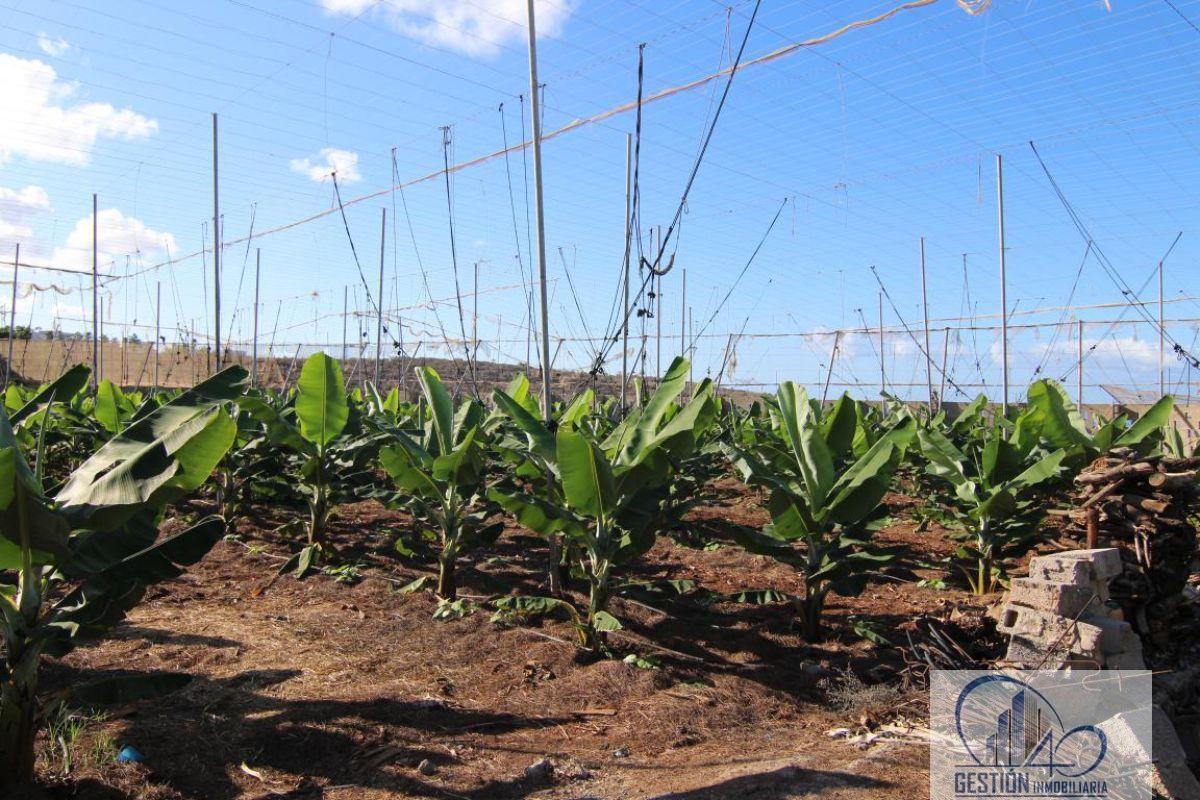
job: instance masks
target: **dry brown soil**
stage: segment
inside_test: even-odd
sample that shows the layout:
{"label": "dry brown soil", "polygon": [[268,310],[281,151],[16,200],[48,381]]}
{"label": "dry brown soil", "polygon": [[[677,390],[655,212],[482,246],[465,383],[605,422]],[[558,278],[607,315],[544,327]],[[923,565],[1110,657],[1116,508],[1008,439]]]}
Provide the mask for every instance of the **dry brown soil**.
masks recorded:
{"label": "dry brown soil", "polygon": [[[983,609],[996,598],[972,598],[957,589],[922,588],[908,578],[880,577],[857,599],[832,598],[827,640],[809,645],[794,630],[789,604],[702,603],[696,597],[615,599],[612,608],[627,627],[611,639],[617,657],[589,663],[580,659],[565,619],[543,618],[522,627],[493,623],[487,607],[457,621],[432,621],[433,596],[397,590],[429,569],[397,559],[391,545],[411,524],[406,514],[368,502],[341,508],[334,537],[346,562],[361,564],[361,581],[348,586],[327,576],[271,579],[288,544],[271,532],[289,516],[263,506],[237,526],[241,541],[226,541],[179,579],[157,587],[113,636],[46,667],[49,687],[122,672],[179,671],[195,676],[188,687],[166,698],[119,709],[86,728],[69,778],[53,777],[62,765],[43,745],[42,770],[51,797],[231,798],[473,798],[913,798],[927,795],[926,750],[918,744],[893,742],[862,747],[826,734],[837,727],[872,728],[894,719],[921,720],[926,706],[920,690],[903,680],[901,650],[870,643],[853,632],[849,617],[874,623],[889,640],[902,646],[920,618],[937,618],[964,641],[991,647]],[[795,594],[802,586],[792,569],[733,546],[696,550],[664,539],[620,577],[637,580],[690,579],[711,593],[767,588]],[[541,541],[513,528],[491,548],[466,554],[460,574],[465,596],[480,602],[498,590],[537,594],[546,559]],[[940,530],[917,531],[904,513],[911,499],[891,494],[900,522],[881,533],[880,541],[904,546],[918,560],[947,552]],[[714,516],[755,524],[765,521],[754,496],[731,481],[718,484],[719,499],[696,514],[697,525]],[[103,754],[128,743],[145,755],[142,764],[116,765]],[[655,663],[642,669],[621,659],[632,652]],[[545,757],[553,769],[526,770]]]}

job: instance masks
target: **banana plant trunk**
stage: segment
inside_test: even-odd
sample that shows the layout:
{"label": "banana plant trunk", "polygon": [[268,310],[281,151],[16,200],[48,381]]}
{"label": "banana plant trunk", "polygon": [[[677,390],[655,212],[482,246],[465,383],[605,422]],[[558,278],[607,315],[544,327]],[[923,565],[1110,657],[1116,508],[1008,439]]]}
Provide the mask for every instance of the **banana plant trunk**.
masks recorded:
{"label": "banana plant trunk", "polygon": [[37,647],[26,647],[11,655],[6,665],[7,675],[0,687],[0,796],[8,797],[12,789],[31,783],[34,777],[37,700],[36,696],[39,653]]}
{"label": "banana plant trunk", "polygon": [[567,571],[564,567],[563,558],[563,538],[561,534],[557,534],[549,536],[548,573],[548,592],[552,598],[562,598],[565,588]]}
{"label": "banana plant trunk", "polygon": [[437,589],[437,596],[441,599],[452,602],[457,599],[456,576],[456,556],[443,553],[439,560],[439,571]]}
{"label": "banana plant trunk", "polygon": [[324,478],[324,464],[318,463],[314,479],[313,496],[310,502],[310,508],[309,545],[316,545],[323,546],[325,542],[325,530],[328,518],[328,506],[327,491]]}
{"label": "banana plant trunk", "polygon": [[605,562],[592,570],[592,574],[589,579],[589,596],[588,613],[585,632],[585,647],[594,654],[602,651],[605,645],[604,633],[596,628],[596,618],[598,613],[606,610],[609,594],[609,578],[610,566]]}
{"label": "banana plant trunk", "polygon": [[809,642],[815,642],[820,640],[822,633],[821,623],[826,593],[819,591],[807,591],[801,604],[802,630],[804,639]]}
{"label": "banana plant trunk", "polygon": [[439,558],[439,572],[437,590],[437,595],[440,599],[451,602],[457,600],[456,567],[460,530],[456,521],[457,510],[449,500],[443,512],[445,516],[442,528],[442,549]]}

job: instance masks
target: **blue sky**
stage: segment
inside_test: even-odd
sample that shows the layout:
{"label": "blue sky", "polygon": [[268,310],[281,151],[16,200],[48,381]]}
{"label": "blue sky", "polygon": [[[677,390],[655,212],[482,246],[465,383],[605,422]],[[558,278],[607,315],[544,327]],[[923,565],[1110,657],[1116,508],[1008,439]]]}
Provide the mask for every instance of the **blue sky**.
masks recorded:
{"label": "blue sky", "polygon": [[[887,288],[885,354],[890,381],[902,394],[923,395],[924,364],[903,323],[920,337],[919,237],[925,236],[933,353],[940,360],[944,325],[983,328],[952,333],[947,360],[950,383],[999,394],[995,152],[1004,155],[1010,313],[1016,330],[1009,349],[1013,385],[1025,385],[1038,368],[1074,386],[1075,334],[1052,323],[1088,319],[1086,383],[1155,385],[1158,337],[1150,325],[1110,325],[1122,308],[1025,314],[1033,309],[1123,302],[1123,296],[1070,220],[1027,144],[1033,140],[1104,258],[1137,289],[1180,231],[1184,232],[1165,269],[1168,318],[1199,317],[1196,293],[1200,46],[1200,2],[997,2],[977,17],[944,0],[738,74],[683,216],[675,269],[663,282],[664,364],[679,348],[682,271],[697,331],[710,319],[783,202],[784,210],[753,264],[697,343],[697,375],[718,373],[730,333],[743,331],[725,381],[748,385],[790,378],[820,389],[836,329],[878,324],[878,273]],[[211,335],[211,302],[201,288],[212,254],[153,266],[202,249],[212,215],[210,112],[219,112],[221,197],[226,242],[333,210],[316,220],[223,249],[224,336],[243,343],[250,335],[254,248],[263,250],[261,339],[289,356],[298,343],[340,351],[344,287],[352,309],[369,310],[327,172],[336,167],[345,201],[433,173],[443,166],[442,126],[449,126],[451,164],[496,151],[529,132],[527,54],[521,0],[215,0],[204,5],[167,0],[2,0],[0,15],[0,261],[20,242],[23,263],[89,269],[92,191],[99,194],[103,273],[132,277],[105,282],[106,333],[151,325],[156,283],[163,285],[163,328],[194,327]],[[538,4],[546,131],[627,102],[636,96],[637,44],[644,42],[646,93],[688,82],[730,64],[754,4],[743,0],[547,0]],[[608,332],[623,245],[625,136],[635,119],[627,113],[564,134],[544,145],[552,335],[571,339]],[[381,209],[387,207],[384,307],[408,350],[445,354],[442,333],[459,338],[444,182],[438,177],[345,208],[348,227],[372,293],[377,280]],[[482,356],[523,361],[527,326],[522,278],[528,271],[526,156],[518,152],[455,173],[451,182],[460,287],[469,293],[479,263],[478,326]],[[640,180],[644,232],[670,222],[722,81],[645,107]],[[893,2],[784,3],[764,0],[747,48],[747,59],[881,13]],[[18,320],[83,330],[92,303],[85,276],[25,269],[20,279],[43,288],[18,302]],[[832,386],[874,395],[880,386],[875,337],[841,337]],[[555,364],[574,368],[590,361],[588,345],[568,340]],[[1171,335],[1190,349],[1197,323],[1170,325]],[[1182,393],[1187,371],[1169,355],[1170,380]],[[467,297],[465,327],[471,333],[475,299]]]}

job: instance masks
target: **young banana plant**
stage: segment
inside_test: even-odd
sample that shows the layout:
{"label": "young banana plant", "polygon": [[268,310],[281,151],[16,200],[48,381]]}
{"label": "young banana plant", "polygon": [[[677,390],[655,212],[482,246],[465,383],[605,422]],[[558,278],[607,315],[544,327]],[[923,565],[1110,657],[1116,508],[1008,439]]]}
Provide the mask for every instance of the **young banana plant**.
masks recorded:
{"label": "young banana plant", "polygon": [[691,401],[681,408],[674,403],[686,385],[688,361],[677,357],[650,401],[632,412],[601,444],[589,435],[585,415],[575,418],[568,413],[558,420],[558,430],[553,434],[530,410],[502,391],[494,395],[498,407],[526,437],[529,461],[552,478],[530,483],[531,492],[496,486],[488,494],[523,525],[547,538],[563,534],[575,547],[589,588],[586,614],[574,613],[583,647],[596,654],[606,651],[605,632],[621,627],[619,621],[608,612],[613,568],[650,549],[663,527],[663,505],[669,501],[670,482],[681,460],[695,451],[697,438],[715,416],[710,382],[699,385]]}
{"label": "young banana plant", "polygon": [[[995,592],[1004,579],[1007,566],[1033,548],[1039,539],[1038,524],[1044,513],[1043,505],[1030,500],[1031,489],[1058,478],[1069,450],[1062,448],[1047,450],[1031,436],[1005,437],[1006,430],[1000,421],[963,440],[961,447],[936,427],[923,427],[918,434],[921,453],[926,460],[928,474],[952,490],[942,498],[961,526],[955,558],[973,593],[980,595]],[[1023,422],[1019,416],[1017,423],[1019,429]]]}
{"label": "young banana plant", "polygon": [[[47,497],[42,484],[41,465],[44,440],[39,441],[37,461],[31,470],[16,440],[7,414],[0,411],[0,630],[4,643],[0,672],[0,797],[33,778],[35,737],[45,712],[38,693],[38,669],[42,655],[62,656],[80,639],[99,634],[118,621],[139,601],[147,586],[175,576],[203,556],[224,533],[224,521],[215,516],[161,540],[158,536],[160,509],[202,485],[233,441],[234,425],[226,404],[243,391],[246,370],[233,366],[131,422],[73,472],[53,497]],[[46,417],[54,396],[44,400]]]}
{"label": "young banana plant", "polygon": [[397,429],[392,432],[393,441],[380,449],[380,464],[401,491],[408,510],[437,537],[440,549],[437,594],[443,602],[453,602],[457,597],[456,565],[462,547],[482,541],[493,541],[503,528],[502,523],[485,524],[494,509],[485,497],[484,438],[481,428],[485,411],[480,404],[470,399],[463,401],[457,409],[433,368],[419,367],[415,371],[431,416],[418,438]]}
{"label": "young banana plant", "polygon": [[886,511],[880,504],[915,433],[916,423],[910,416],[902,417],[880,434],[870,431],[856,402],[843,395],[822,417],[803,389],[787,381],[778,390],[772,412],[776,425],[755,431],[761,436],[752,444],[726,445],[727,456],[745,481],[769,491],[768,509],[773,521],[760,532],[735,528],[735,533],[747,549],[794,565],[804,575],[804,594],[797,609],[805,638],[813,642],[821,636],[824,606],[830,592],[852,597],[862,592],[869,575],[895,558],[893,553],[869,547],[872,524]]}
{"label": "young banana plant", "polygon": [[330,495],[331,483],[336,476],[334,443],[346,428],[350,413],[341,370],[337,361],[320,351],[306,359],[297,382],[297,389],[292,407],[281,409],[259,398],[248,397],[242,407],[264,425],[271,443],[298,455],[297,477],[308,508],[307,520],[296,526],[304,531],[306,544],[282,567],[281,572],[294,570],[296,577],[302,577],[318,564],[327,549],[327,528],[333,506]]}
{"label": "young banana plant", "polygon": [[1131,447],[1144,454],[1149,453],[1164,440],[1175,401],[1170,395],[1162,397],[1130,425],[1126,414],[1121,414],[1089,431],[1080,412],[1061,385],[1052,380],[1042,379],[1029,386],[1025,410],[1017,417],[1011,439],[1021,450],[1030,450],[1041,441],[1052,448],[1062,448],[1065,452],[1064,464],[1076,471],[1113,447]]}

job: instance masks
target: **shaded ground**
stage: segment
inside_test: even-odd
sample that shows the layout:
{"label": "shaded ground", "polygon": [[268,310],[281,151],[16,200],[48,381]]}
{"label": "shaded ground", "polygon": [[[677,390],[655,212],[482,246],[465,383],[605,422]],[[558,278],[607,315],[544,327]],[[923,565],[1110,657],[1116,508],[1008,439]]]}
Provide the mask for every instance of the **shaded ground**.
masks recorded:
{"label": "shaded ground", "polygon": [[[831,728],[924,716],[924,699],[901,679],[901,651],[867,641],[852,631],[851,614],[901,645],[919,617],[941,619],[965,641],[986,630],[983,604],[956,590],[924,589],[911,580],[880,578],[858,599],[832,599],[829,640],[810,646],[793,630],[789,605],[714,601],[711,593],[616,599],[612,608],[627,627],[612,638],[618,659],[581,664],[567,623],[550,617],[520,628],[492,623],[489,608],[449,622],[432,622],[433,596],[398,589],[427,571],[394,556],[393,542],[409,526],[406,516],[367,502],[343,508],[335,534],[345,563],[358,563],[361,580],[349,586],[325,576],[271,579],[286,547],[270,531],[284,520],[263,507],[238,527],[242,542],[226,541],[180,579],[157,588],[110,640],[77,651],[47,672],[49,686],[121,672],[182,671],[195,676],[191,686],[156,703],[143,703],[91,723],[79,741],[72,779],[51,789],[55,796],[166,798],[521,798],[886,798],[926,794],[926,750],[894,742],[863,749],[826,735]],[[713,594],[768,588],[795,594],[802,586],[791,569],[731,546],[696,550],[665,539],[622,575],[630,580],[688,579]],[[481,602],[496,590],[536,594],[546,565],[542,543],[510,529],[491,549],[469,553],[460,572],[466,598]],[[735,482],[721,482],[718,501],[697,515],[761,524],[762,512]],[[946,551],[939,534],[904,523],[882,532],[881,541],[906,547],[918,561]],[[129,743],[146,756],[143,765],[114,765],[105,754]],[[44,773],[61,768],[61,758],[43,755]],[[646,659],[643,669],[619,659],[629,653]],[[552,769],[525,771],[542,757],[551,759]],[[893,495],[897,508],[910,500]]]}

